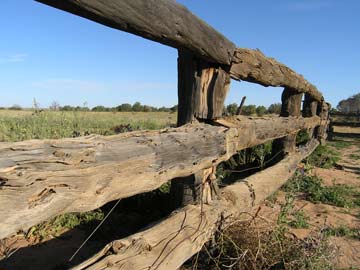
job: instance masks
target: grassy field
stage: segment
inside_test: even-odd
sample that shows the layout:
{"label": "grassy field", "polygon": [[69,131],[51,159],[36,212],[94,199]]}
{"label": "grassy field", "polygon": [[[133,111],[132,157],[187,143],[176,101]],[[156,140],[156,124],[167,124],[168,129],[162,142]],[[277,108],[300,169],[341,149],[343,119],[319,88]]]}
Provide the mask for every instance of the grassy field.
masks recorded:
{"label": "grassy field", "polygon": [[19,141],[33,139],[54,139],[78,136],[89,134],[111,135],[116,133],[119,126],[129,124],[132,130],[145,129],[159,129],[175,125],[176,121],[176,113],[158,112],[86,112],[76,111],[72,112],[50,111],[44,111],[35,113],[34,111],[24,111],[0,110],[0,141]]}

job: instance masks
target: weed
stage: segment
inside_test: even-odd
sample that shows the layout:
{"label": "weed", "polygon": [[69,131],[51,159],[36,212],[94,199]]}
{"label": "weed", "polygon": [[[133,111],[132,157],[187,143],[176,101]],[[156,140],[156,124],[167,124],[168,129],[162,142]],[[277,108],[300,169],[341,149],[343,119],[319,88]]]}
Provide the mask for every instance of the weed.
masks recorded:
{"label": "weed", "polygon": [[289,225],[294,228],[309,228],[309,222],[308,224],[309,218],[309,217],[305,215],[305,213],[301,210],[299,210],[293,213],[294,220],[290,221]]}
{"label": "weed", "polygon": [[352,144],[350,142],[342,141],[331,141],[333,142],[329,142],[329,144],[339,150],[342,149],[350,147]]}
{"label": "weed", "polygon": [[228,269],[247,270],[270,269],[314,270],[321,270],[332,269],[331,260],[333,252],[324,233],[315,233],[304,240],[300,240],[289,236],[282,226],[257,226],[256,222],[242,221],[234,221],[232,225],[219,232],[215,240],[206,244],[200,252],[189,261],[192,269],[202,270],[209,269]]}
{"label": "weed", "polygon": [[349,156],[351,159],[358,160],[360,159],[360,155],[358,154],[350,154]]}
{"label": "weed", "polygon": [[27,237],[35,237],[40,239],[38,240],[43,240],[49,238],[50,236],[54,237],[58,236],[68,229],[72,229],[79,226],[102,220],[104,216],[102,210],[95,210],[90,212],[82,213],[68,213],[60,215],[49,221],[35,226],[30,229],[27,234]]}
{"label": "weed", "polygon": [[317,147],[313,153],[307,158],[307,163],[313,166],[319,167],[322,168],[330,168],[334,166],[340,159],[340,155],[337,151],[333,150],[328,146],[327,145],[323,146],[322,145]]}
{"label": "weed", "polygon": [[295,228],[308,228],[309,226],[308,222],[309,218],[302,210],[294,210],[294,204],[293,206],[294,200],[295,198],[293,194],[289,193],[287,193],[285,198],[285,202],[281,207],[281,209],[278,216],[277,224],[283,226],[287,225],[288,226]]}
{"label": "weed", "polygon": [[360,194],[357,190],[350,186],[346,185],[339,185],[335,184],[332,186],[323,186],[322,181],[319,177],[310,175],[297,171],[293,177],[282,187],[283,190],[294,193],[299,192],[304,193],[306,199],[310,201],[316,203],[320,203],[318,202],[334,205],[340,207],[344,207],[348,208],[360,206]]}
{"label": "weed", "polygon": [[297,133],[296,140],[296,145],[302,145],[307,143],[310,139],[309,132],[306,130],[301,130]]}
{"label": "weed", "polygon": [[343,225],[335,228],[333,228],[329,227],[324,230],[325,234],[329,236],[344,237],[360,240],[360,229],[358,228],[350,228],[346,226]]}

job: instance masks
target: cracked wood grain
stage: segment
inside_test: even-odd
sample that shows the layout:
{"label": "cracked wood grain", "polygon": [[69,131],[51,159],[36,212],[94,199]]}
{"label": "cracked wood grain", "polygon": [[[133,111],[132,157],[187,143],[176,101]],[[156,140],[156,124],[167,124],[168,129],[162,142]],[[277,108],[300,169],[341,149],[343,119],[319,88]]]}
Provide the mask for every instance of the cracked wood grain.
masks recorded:
{"label": "cracked wood grain", "polygon": [[187,49],[207,61],[229,65],[235,49],[235,45],[221,34],[206,23],[191,13],[187,8],[173,0],[66,0],[35,0],[48,5],[77,15],[110,27],[127,32],[179,49]]}
{"label": "cracked wood grain", "polygon": [[147,229],[123,239],[116,240],[108,244],[98,253],[91,258],[70,270],[113,270],[117,269],[128,270],[138,270],[142,269],[157,270],[179,269],[183,263],[197,253],[216,231],[220,222],[227,222],[224,216],[237,216],[255,205],[257,205],[281,187],[295,171],[299,162],[310,154],[320,143],[316,140],[312,140],[307,146],[290,154],[277,164],[265,170],[248,177],[244,180],[221,189],[223,199],[215,201],[210,205],[206,205],[202,208],[198,205],[189,205],[173,213],[170,217]]}
{"label": "cracked wood grain", "polygon": [[297,73],[288,67],[272,58],[267,57],[259,50],[254,50],[241,48],[237,48],[233,60],[230,71],[231,77],[236,80],[242,80],[260,84],[264,86],[283,87],[290,88],[300,93],[307,93],[316,101],[320,102],[324,99],[321,92],[313,85],[306,80],[305,80],[303,76]]}
{"label": "cracked wood grain", "polygon": [[239,116],[215,121],[218,126],[198,123],[177,128],[153,131],[132,132],[108,137],[98,136],[56,140],[36,140],[13,143],[0,143],[0,205],[5,206],[0,208],[0,239],[15,233],[20,230],[26,230],[32,226],[60,214],[70,212],[83,212],[95,209],[111,201],[154,190],[173,178],[188,176],[228,159],[239,150],[257,145],[276,138],[295,133],[301,129],[314,127],[320,124],[319,117],[304,118],[278,117],[251,118]]}

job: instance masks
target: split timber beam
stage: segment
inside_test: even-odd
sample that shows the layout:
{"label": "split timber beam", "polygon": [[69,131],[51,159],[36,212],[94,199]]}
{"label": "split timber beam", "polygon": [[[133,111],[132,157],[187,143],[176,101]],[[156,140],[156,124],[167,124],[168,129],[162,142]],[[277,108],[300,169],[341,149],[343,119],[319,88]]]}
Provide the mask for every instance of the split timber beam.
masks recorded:
{"label": "split timber beam", "polygon": [[6,207],[0,208],[0,240],[20,230],[27,230],[32,226],[60,214],[70,212],[83,212],[95,209],[111,201],[154,190],[173,178],[187,176],[216,165],[228,159],[240,150],[297,132],[302,129],[309,128],[320,125],[319,117],[304,118],[298,117],[274,117],[252,118],[238,116],[238,117],[216,120],[217,126],[199,123],[176,128],[154,131],[131,132],[113,136],[91,136],[80,138],[53,140],[36,140],[13,143],[0,143],[0,205],[11,205],[11,211]]}
{"label": "split timber beam", "polygon": [[206,205],[202,208],[198,205],[189,205],[175,212],[169,217],[148,229],[123,239],[113,241],[107,245],[98,253],[88,260],[70,270],[100,270],[104,269],[111,270],[119,269],[128,270],[138,270],[142,269],[157,270],[179,269],[184,262],[200,251],[202,247],[213,235],[221,222],[228,222],[224,217],[232,216],[236,217],[264,200],[278,189],[292,176],[300,162],[314,151],[318,145],[318,141],[312,139],[306,147],[290,154],[277,164],[236,183],[222,189],[222,199],[215,201],[210,205]]}
{"label": "split timber beam", "polygon": [[235,49],[235,45],[206,23],[191,13],[187,8],[173,0],[71,0],[35,0],[48,5],[74,14],[110,27],[116,29],[131,33],[178,49],[186,49],[192,52],[196,55],[210,62],[230,65]]}

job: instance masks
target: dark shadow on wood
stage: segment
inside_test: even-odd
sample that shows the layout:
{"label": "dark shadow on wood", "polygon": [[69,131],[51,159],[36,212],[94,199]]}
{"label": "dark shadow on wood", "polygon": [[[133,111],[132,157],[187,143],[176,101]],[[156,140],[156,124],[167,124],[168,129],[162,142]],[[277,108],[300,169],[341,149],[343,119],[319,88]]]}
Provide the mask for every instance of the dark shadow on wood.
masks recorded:
{"label": "dark shadow on wood", "polygon": [[360,132],[359,134],[355,133],[347,133],[333,132],[332,135],[332,137],[337,136],[335,137],[350,138],[360,138]]}

